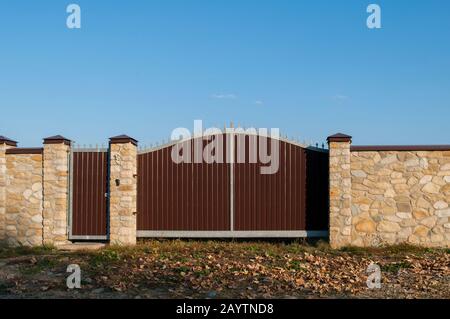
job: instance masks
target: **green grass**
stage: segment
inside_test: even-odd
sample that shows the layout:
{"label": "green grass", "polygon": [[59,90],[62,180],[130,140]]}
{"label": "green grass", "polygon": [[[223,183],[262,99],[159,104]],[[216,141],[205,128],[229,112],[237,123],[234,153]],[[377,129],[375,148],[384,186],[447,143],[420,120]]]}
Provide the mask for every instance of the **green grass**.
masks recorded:
{"label": "green grass", "polygon": [[400,245],[375,248],[363,248],[350,246],[335,250],[330,248],[329,244],[323,240],[312,243],[301,241],[282,242],[278,241],[269,242],[263,241],[229,241],[173,240],[148,240],[140,241],[138,245],[126,247],[110,246],[98,251],[90,252],[75,252],[65,253],[59,252],[53,247],[38,247],[34,248],[24,247],[8,248],[0,245],[0,259],[11,258],[22,256],[62,255],[69,256],[87,257],[87,261],[99,266],[120,261],[124,259],[135,259],[145,255],[154,255],[161,259],[171,259],[176,258],[182,261],[192,258],[197,259],[203,259],[209,254],[219,254],[232,252],[244,256],[258,255],[276,258],[287,253],[294,255],[305,253],[317,254],[324,253],[334,255],[346,254],[366,256],[379,255],[390,256],[403,256],[407,254],[420,255],[438,253],[450,253],[450,249],[437,249],[425,248],[409,245]]}
{"label": "green grass", "polygon": [[190,268],[185,266],[181,266],[177,268],[176,267],[175,271],[181,274],[181,273],[185,273],[185,274],[189,272],[192,269]]}
{"label": "green grass", "polygon": [[55,248],[51,246],[35,247],[24,247],[26,246],[12,247],[0,246],[0,259],[10,258],[22,256],[33,255],[41,255],[53,253],[55,252]]}
{"label": "green grass", "polygon": [[300,271],[304,271],[306,269],[303,267],[303,263],[297,260],[293,260],[289,262],[287,268],[290,270]]}
{"label": "green grass", "polygon": [[96,252],[91,253],[90,263],[98,267],[102,267],[112,263],[117,262],[121,260],[121,253],[115,249],[114,248],[110,249],[108,248],[103,250]]}
{"label": "green grass", "polygon": [[399,245],[387,246],[383,248],[387,253],[396,254],[403,254],[414,253],[419,254],[432,253],[436,251],[435,249],[416,246],[407,244],[401,244]]}
{"label": "green grass", "polygon": [[373,251],[372,247],[371,249],[359,247],[353,246],[345,246],[347,247],[343,247],[338,251],[342,252],[349,253],[353,255],[370,255]]}
{"label": "green grass", "polygon": [[399,245],[394,245],[378,247],[359,247],[349,246],[341,248],[339,251],[356,255],[383,255],[387,256],[391,255],[396,256],[401,256],[409,254],[418,255],[431,254],[446,250],[440,249],[428,248],[422,247],[406,244],[401,244]]}
{"label": "green grass", "polygon": [[52,257],[45,257],[37,260],[38,261],[34,264],[28,265],[21,265],[20,268],[20,272],[25,275],[34,275],[44,271],[47,271],[56,267],[59,263],[57,259]]}
{"label": "green grass", "polygon": [[397,262],[384,265],[383,265],[380,267],[382,271],[393,273],[397,273],[402,269],[406,269],[411,268],[411,264],[408,262],[402,261],[404,262]]}

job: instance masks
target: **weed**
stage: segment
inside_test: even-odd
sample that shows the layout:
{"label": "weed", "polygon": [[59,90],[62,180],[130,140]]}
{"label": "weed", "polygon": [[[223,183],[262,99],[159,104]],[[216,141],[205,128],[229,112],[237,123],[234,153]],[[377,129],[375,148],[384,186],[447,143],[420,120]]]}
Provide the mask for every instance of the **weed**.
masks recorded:
{"label": "weed", "polygon": [[93,253],[91,256],[91,261],[94,265],[98,266],[102,266],[105,264],[119,261],[121,259],[121,255],[118,251],[110,249],[105,249],[107,250],[103,250],[98,253]]}
{"label": "weed", "polygon": [[383,249],[386,253],[393,254],[403,254],[412,253],[421,254],[433,252],[433,249],[416,246],[407,244],[399,244],[401,245],[387,246],[383,248],[385,249]]}
{"label": "weed", "polygon": [[382,271],[393,273],[397,273],[402,269],[406,269],[411,268],[411,264],[408,262],[404,261],[402,262],[396,262],[388,264],[382,265],[380,267]]}
{"label": "weed", "polygon": [[25,247],[27,246],[12,247],[0,246],[0,259],[10,258],[14,257],[32,255],[39,255],[48,254],[54,252],[54,247],[50,246],[36,247]]}
{"label": "weed", "polygon": [[351,246],[341,247],[340,251],[343,252],[349,253],[355,255],[365,255],[369,253],[372,249],[365,248],[353,246]]}
{"label": "weed", "polygon": [[306,270],[305,269],[303,266],[303,263],[297,260],[293,260],[289,262],[287,266],[289,270],[302,271]]}
{"label": "weed", "polygon": [[174,270],[180,274],[183,273],[187,273],[192,269],[190,268],[185,266],[181,266],[177,268]]}
{"label": "weed", "polygon": [[20,268],[21,273],[25,275],[34,275],[44,271],[48,271],[48,270],[52,269],[58,265],[58,260],[54,258],[46,257],[44,258],[38,259],[35,264],[22,265]]}

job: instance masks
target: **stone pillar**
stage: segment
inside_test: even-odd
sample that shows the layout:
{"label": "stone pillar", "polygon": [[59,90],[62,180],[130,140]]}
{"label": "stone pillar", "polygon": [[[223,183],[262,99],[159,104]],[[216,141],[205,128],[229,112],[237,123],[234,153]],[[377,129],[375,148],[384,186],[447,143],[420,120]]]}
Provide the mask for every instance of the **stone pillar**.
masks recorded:
{"label": "stone pillar", "polygon": [[137,181],[136,177],[137,171],[137,141],[125,135],[110,138],[110,195],[109,199],[110,203],[110,228],[110,243],[114,245],[136,245],[136,223],[137,201]]}
{"label": "stone pillar", "polygon": [[330,244],[332,248],[339,248],[351,244],[351,227],[352,223],[351,200],[351,171],[350,162],[351,158],[350,147],[352,137],[344,134],[339,133],[328,137],[329,151],[329,177],[330,223],[329,233],[330,239]]}
{"label": "stone pillar", "polygon": [[0,136],[0,242],[5,241],[6,239],[6,188],[7,176],[6,155],[6,151],[8,148],[17,147],[17,142],[3,136]]}
{"label": "stone pillar", "polygon": [[71,141],[59,135],[50,137],[44,139],[43,170],[43,182],[44,208],[43,212],[44,222],[43,220],[44,227],[43,231],[44,245],[51,245],[58,246],[68,244],[68,234],[69,190],[69,163],[70,149]]}

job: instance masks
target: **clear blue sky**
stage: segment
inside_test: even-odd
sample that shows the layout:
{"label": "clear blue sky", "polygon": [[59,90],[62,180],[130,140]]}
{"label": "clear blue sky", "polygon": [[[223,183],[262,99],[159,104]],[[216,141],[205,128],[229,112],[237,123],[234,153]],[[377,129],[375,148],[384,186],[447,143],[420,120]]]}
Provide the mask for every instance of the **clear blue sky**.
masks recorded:
{"label": "clear blue sky", "polygon": [[[0,0],[0,134],[19,140],[21,146],[39,146],[43,137],[59,133],[80,143],[103,143],[109,136],[126,133],[148,145],[168,137],[175,127],[192,127],[194,119],[203,119],[207,127],[232,122],[258,127],[277,127],[290,136],[321,142],[330,134],[340,131],[354,136],[354,144],[450,144],[450,0],[369,0],[272,1],[256,0],[189,0],[114,1]],[[382,30],[369,30],[366,26],[366,6],[376,2],[382,7]],[[80,4],[82,11],[82,30],[69,30],[66,26],[66,6],[71,3]]]}

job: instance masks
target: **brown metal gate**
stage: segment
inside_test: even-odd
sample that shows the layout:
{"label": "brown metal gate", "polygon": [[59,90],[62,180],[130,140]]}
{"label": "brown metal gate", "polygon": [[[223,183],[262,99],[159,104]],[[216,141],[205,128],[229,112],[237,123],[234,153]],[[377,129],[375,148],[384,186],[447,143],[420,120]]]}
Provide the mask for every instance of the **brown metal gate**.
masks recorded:
{"label": "brown metal gate", "polygon": [[71,161],[70,191],[71,209],[69,225],[69,239],[74,240],[106,240],[108,226],[107,222],[108,210],[108,152],[106,149],[100,150],[83,150],[79,149],[72,152]]}
{"label": "brown metal gate", "polygon": [[[171,158],[173,144],[138,154],[138,175],[137,228],[139,237],[288,237],[323,236],[328,226],[328,151],[315,148],[308,148],[286,141],[279,141],[279,170],[274,174],[265,175],[260,173],[260,168],[265,165],[260,162],[250,163],[249,154],[249,136],[245,136],[245,163],[237,163],[237,134],[231,140],[228,135],[223,135],[225,159],[233,155],[233,163],[205,163],[175,164]],[[182,143],[190,143],[192,153],[196,142],[203,146],[209,143],[198,138]],[[235,150],[232,155],[227,149]],[[269,139],[268,149],[270,155],[270,139]]]}
{"label": "brown metal gate", "polygon": [[[160,149],[138,155],[138,169],[137,223],[138,231],[221,231],[230,229],[229,184],[230,167],[226,164],[182,163],[178,164],[174,163],[171,158],[172,147],[164,147]],[[190,146],[192,160],[194,161],[194,147],[197,142],[203,147],[207,142],[200,139],[194,139],[181,143],[186,150]]]}
{"label": "brown metal gate", "polygon": [[[249,151],[249,136],[245,136],[246,163],[234,163],[235,189],[235,231],[273,231],[324,230],[328,228],[328,153],[324,150],[316,148],[306,148],[288,141],[279,141],[279,170],[274,174],[261,174],[260,169],[265,165],[260,162],[251,164],[248,157]],[[272,144],[268,143],[268,149],[270,154]],[[259,137],[255,137],[258,145],[259,145]]]}
{"label": "brown metal gate", "polygon": [[[260,169],[264,166],[261,162],[255,163],[238,163],[234,164],[235,186],[235,229],[241,231],[286,231],[305,230],[306,206],[305,197],[306,183],[306,150],[293,144],[280,141],[279,146],[280,159],[278,172],[274,174],[261,174]],[[249,136],[245,136],[246,154],[248,154]]]}

